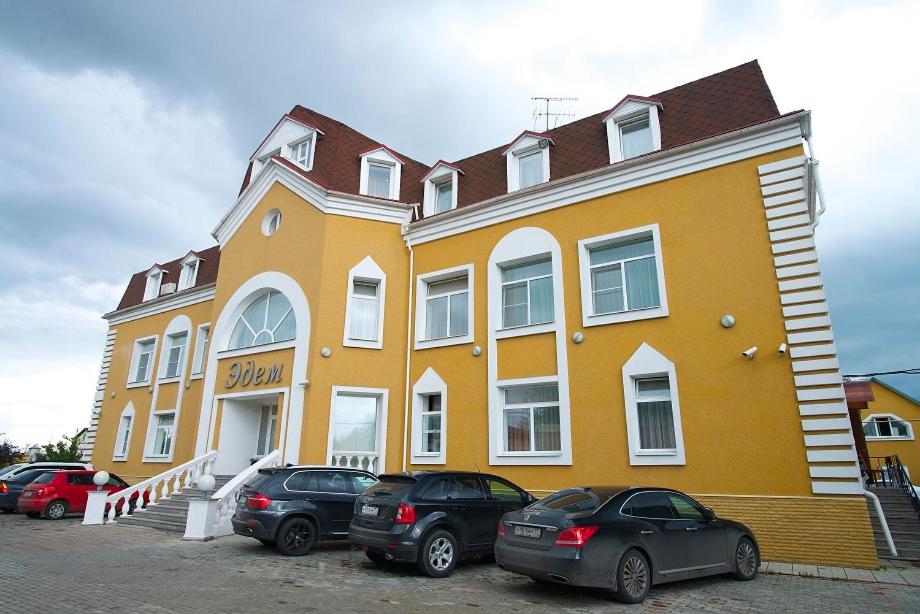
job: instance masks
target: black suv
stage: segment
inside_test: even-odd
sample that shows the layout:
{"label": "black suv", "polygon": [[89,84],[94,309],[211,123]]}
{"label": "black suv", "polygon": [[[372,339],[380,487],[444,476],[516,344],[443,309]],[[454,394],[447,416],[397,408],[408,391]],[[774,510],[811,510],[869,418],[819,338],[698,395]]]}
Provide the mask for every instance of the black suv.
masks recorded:
{"label": "black suv", "polygon": [[371,473],[356,469],[328,467],[300,467],[290,466],[263,469],[242,488],[238,497],[237,508],[231,520],[235,534],[253,537],[267,545],[274,544],[281,553],[290,556],[304,556],[318,540],[346,539],[357,495],[376,482],[377,478]]}
{"label": "black suv", "polygon": [[357,498],[349,531],[349,540],[364,549],[368,558],[378,564],[399,560],[416,562],[422,572],[433,577],[446,577],[452,572],[461,554],[472,553],[487,555],[492,553],[497,534],[498,522],[504,513],[522,508],[535,501],[533,496],[510,482],[493,475],[468,472],[423,471],[419,472],[383,475]]}

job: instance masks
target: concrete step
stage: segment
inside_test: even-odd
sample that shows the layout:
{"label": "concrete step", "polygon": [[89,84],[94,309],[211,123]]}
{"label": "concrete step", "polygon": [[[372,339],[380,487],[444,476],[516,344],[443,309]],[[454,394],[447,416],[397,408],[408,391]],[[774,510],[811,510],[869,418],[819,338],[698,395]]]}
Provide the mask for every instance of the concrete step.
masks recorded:
{"label": "concrete step", "polygon": [[151,517],[145,517],[141,515],[136,515],[131,517],[118,518],[117,524],[125,526],[140,526],[167,531],[178,533],[184,533],[185,529],[185,522],[179,522],[156,519]]}
{"label": "concrete step", "polygon": [[140,511],[136,514],[139,516],[173,522],[180,522],[184,525],[187,519],[187,510],[182,510],[166,509],[158,507],[152,507],[149,509]]}

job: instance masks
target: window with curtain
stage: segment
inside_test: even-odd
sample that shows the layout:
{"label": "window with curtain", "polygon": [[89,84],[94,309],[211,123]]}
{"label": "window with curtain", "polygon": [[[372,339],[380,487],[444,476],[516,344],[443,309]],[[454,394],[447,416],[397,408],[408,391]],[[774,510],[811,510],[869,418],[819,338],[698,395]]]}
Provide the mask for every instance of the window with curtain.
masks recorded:
{"label": "window with curtain", "polygon": [[554,321],[554,311],[552,265],[551,259],[545,259],[501,268],[502,286],[502,327],[507,328]]}
{"label": "window with curtain", "polygon": [[377,425],[379,405],[379,396],[338,393],[335,400],[333,414],[333,441],[332,445],[333,455],[345,453],[377,453]]}
{"label": "window with curtain", "polygon": [[657,267],[654,242],[652,236],[626,241],[589,249],[593,314],[597,315],[660,307]]}
{"label": "window with curtain", "polygon": [[174,436],[175,418],[175,413],[160,414],[155,417],[156,423],[154,438],[153,453],[154,456],[169,456]]}
{"label": "window with curtain", "polygon": [[312,137],[292,146],[292,160],[304,168],[310,167],[311,163],[310,155],[311,153]]}
{"label": "window with curtain", "polygon": [[619,127],[621,138],[621,144],[623,159],[627,159],[651,152],[653,149],[653,140],[648,115],[646,115],[640,118],[619,123]]}
{"label": "window with curtain", "polygon": [[908,423],[894,416],[877,416],[863,423],[863,429],[866,437],[875,438],[907,438],[911,437],[911,430]]}
{"label": "window with curtain", "polygon": [[135,357],[134,362],[135,366],[133,379],[131,383],[140,383],[149,381],[150,370],[150,366],[152,362],[155,348],[155,339],[141,341],[136,343],[135,348]]}
{"label": "window with curtain", "polygon": [[635,383],[636,387],[636,398],[640,443],[640,450],[669,450],[676,449],[676,444],[669,378],[655,378],[637,379]]}
{"label": "window with curtain", "polygon": [[379,297],[379,282],[365,281],[353,280],[349,309],[349,338],[356,340],[371,341],[378,341]]}
{"label": "window with curtain", "polygon": [[127,455],[132,427],[133,417],[133,410],[129,410],[122,414],[116,439],[115,456],[122,457]]}
{"label": "window with curtain", "polygon": [[162,272],[156,272],[147,276],[143,301],[151,300],[158,297],[159,295],[162,278]]}
{"label": "window with curtain", "polygon": [[435,202],[435,213],[441,213],[451,210],[453,203],[453,181],[449,179],[435,184],[436,195]]}
{"label": "window with curtain", "polygon": [[209,326],[199,327],[195,345],[195,352],[192,370],[192,375],[198,375],[202,373],[206,355],[209,335]]}
{"label": "window with curtain", "polygon": [[196,281],[199,264],[199,259],[194,257],[188,261],[183,263],[180,270],[178,285],[178,290],[183,290],[193,287]]}
{"label": "window with curtain", "polygon": [[181,333],[167,336],[168,346],[167,362],[163,378],[175,378],[181,375],[184,364],[188,335],[187,331]]}
{"label": "window with curtain", "polygon": [[430,340],[467,335],[468,331],[469,299],[468,282],[468,276],[464,275],[456,278],[428,283],[425,310],[425,339]]}
{"label": "window with curtain", "polygon": [[272,290],[257,296],[244,311],[233,329],[228,349],[232,350],[252,347],[272,343],[291,340],[296,337],[296,322],[292,307],[289,301],[282,293]]}
{"label": "window with curtain", "polygon": [[519,185],[521,189],[542,183],[546,180],[543,175],[543,150],[537,150],[523,155],[517,156],[517,161],[519,165]]}
{"label": "window with curtain", "polygon": [[442,395],[439,393],[424,395],[423,400],[423,410],[421,415],[422,445],[421,454],[440,454],[441,450],[442,428]]}
{"label": "window with curtain", "polygon": [[390,198],[391,192],[391,180],[393,168],[387,165],[372,163],[368,163],[368,195],[383,198]]}
{"label": "window with curtain", "polygon": [[504,451],[512,453],[519,452],[555,452],[561,450],[560,422],[558,386],[553,384],[506,388],[503,392],[503,415]]}

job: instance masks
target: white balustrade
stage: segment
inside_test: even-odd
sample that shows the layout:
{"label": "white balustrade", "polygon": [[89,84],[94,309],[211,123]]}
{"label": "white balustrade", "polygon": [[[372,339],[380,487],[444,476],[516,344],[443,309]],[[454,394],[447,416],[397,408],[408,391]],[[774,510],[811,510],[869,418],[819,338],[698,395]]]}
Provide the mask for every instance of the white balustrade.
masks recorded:
{"label": "white balustrade", "polygon": [[[217,451],[212,451],[194,459],[106,497],[103,517],[107,518],[108,522],[116,522],[116,515],[121,514],[127,517],[132,516],[131,502],[133,499],[135,508],[148,508],[163,499],[168,499],[171,494],[180,493],[183,476],[186,484],[191,484],[200,474],[209,473],[214,460],[217,456]],[[98,519],[92,519],[85,517],[84,522],[88,524],[98,523]],[[88,508],[86,514],[94,513]],[[145,505],[145,494],[147,498]]]}
{"label": "white balustrade", "polygon": [[[280,464],[281,457],[280,450],[276,449],[248,467],[235,476],[210,497],[211,503],[217,507],[214,513],[213,533],[204,537],[205,539],[216,536],[228,535],[233,533],[230,520],[235,512],[239,493],[247,481],[262,468],[276,466]],[[198,527],[211,524],[199,518],[192,518],[193,511],[190,507],[186,534],[187,538],[192,532],[191,527]],[[203,514],[206,508],[201,508]]]}
{"label": "white balustrade", "polygon": [[329,464],[333,466],[347,468],[360,469],[374,473],[378,473],[378,469],[379,455],[375,452],[338,452],[333,454],[330,458]]}

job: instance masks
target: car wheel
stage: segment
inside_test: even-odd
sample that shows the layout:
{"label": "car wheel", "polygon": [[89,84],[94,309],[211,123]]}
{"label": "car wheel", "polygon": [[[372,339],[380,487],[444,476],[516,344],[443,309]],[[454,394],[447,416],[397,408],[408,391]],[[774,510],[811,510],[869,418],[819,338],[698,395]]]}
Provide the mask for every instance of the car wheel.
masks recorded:
{"label": "car wheel", "polygon": [[30,518],[39,518],[41,515],[41,513],[32,511],[28,511],[30,512],[25,512],[25,515]]}
{"label": "car wheel", "polygon": [[378,565],[383,566],[389,562],[385,555],[382,553],[368,550],[364,553],[370,561]]}
{"label": "car wheel", "polygon": [[641,603],[647,597],[651,584],[651,570],[647,558],[639,550],[630,549],[622,557],[617,568],[616,585],[616,598],[620,601],[632,604]]}
{"label": "car wheel", "polygon": [[59,520],[65,516],[67,509],[67,503],[63,500],[55,500],[48,504],[43,511],[43,516],[48,519],[53,520]]}
{"label": "car wheel", "polygon": [[736,579],[746,581],[752,580],[758,572],[759,558],[756,547],[749,538],[743,537],[739,541],[736,547],[735,554],[735,569],[733,575]]}
{"label": "car wheel", "polygon": [[449,576],[455,568],[459,554],[459,550],[456,538],[449,532],[445,530],[434,530],[425,539],[419,553],[418,564],[419,569],[428,576],[437,578]]}
{"label": "car wheel", "polygon": [[316,540],[316,531],[315,527],[311,521],[305,518],[293,518],[283,522],[277,533],[276,545],[277,549],[283,554],[289,556],[302,556],[307,554],[314,544]]}

